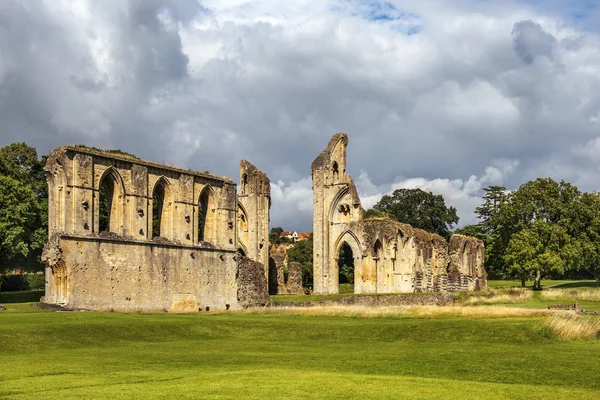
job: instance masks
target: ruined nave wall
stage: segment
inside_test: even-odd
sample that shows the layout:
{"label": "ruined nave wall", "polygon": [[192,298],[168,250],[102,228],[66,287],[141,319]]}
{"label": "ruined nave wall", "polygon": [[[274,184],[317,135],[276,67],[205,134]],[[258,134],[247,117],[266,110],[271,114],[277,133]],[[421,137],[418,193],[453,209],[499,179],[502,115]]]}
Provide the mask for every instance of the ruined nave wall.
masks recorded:
{"label": "ruined nave wall", "polygon": [[238,306],[236,278],[237,266],[234,252],[171,244],[154,244],[121,239],[117,237],[97,239],[66,235],[54,238],[56,247],[60,249],[60,256],[47,272],[47,286],[45,303],[62,304],[70,308],[112,311],[178,312],[201,311],[207,309],[224,309]]}

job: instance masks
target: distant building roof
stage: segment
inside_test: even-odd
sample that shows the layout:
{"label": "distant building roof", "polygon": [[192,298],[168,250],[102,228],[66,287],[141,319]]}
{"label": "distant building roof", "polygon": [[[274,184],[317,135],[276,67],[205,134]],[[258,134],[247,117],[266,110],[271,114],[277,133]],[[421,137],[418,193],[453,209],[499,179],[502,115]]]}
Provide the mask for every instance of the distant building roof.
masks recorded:
{"label": "distant building roof", "polygon": [[293,234],[297,232],[294,231],[285,231],[280,233],[280,237],[293,235]]}

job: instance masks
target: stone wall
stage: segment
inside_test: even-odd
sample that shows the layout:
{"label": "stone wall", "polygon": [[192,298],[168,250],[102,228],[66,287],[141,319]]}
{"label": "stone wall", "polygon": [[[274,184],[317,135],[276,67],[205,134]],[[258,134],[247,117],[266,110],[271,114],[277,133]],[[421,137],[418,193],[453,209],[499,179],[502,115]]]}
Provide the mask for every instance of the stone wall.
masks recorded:
{"label": "stone wall", "polygon": [[[246,160],[242,160],[240,164],[240,190],[238,196],[238,219],[237,223],[238,235],[238,248],[241,253],[251,259],[261,263],[265,266],[268,266],[269,258],[269,227],[270,193],[270,181],[266,174],[262,172]],[[268,268],[265,268],[265,273],[268,274]]]}
{"label": "stone wall", "polygon": [[[207,306],[217,308],[237,307],[236,280],[237,264],[235,260],[237,237],[236,222],[237,204],[235,183],[226,178],[145,161],[127,154],[99,151],[83,147],[66,146],[52,152],[46,165],[49,194],[49,242],[43,255],[47,264],[45,302],[75,308],[154,311],[190,311]],[[103,230],[100,214],[101,196],[107,196],[108,221]]]}
{"label": "stone wall", "polygon": [[287,294],[303,294],[304,292],[302,282],[302,264],[295,262],[290,262],[288,268],[288,277],[286,285]]}
{"label": "stone wall", "polygon": [[287,294],[287,290],[285,282],[285,270],[287,267],[287,255],[285,254],[276,253],[271,255],[269,259],[268,283],[269,289],[269,293],[273,295]]}
{"label": "stone wall", "polygon": [[62,304],[70,308],[112,311],[177,312],[190,312],[211,309],[226,309],[238,306],[236,276],[238,267],[234,252],[205,247],[129,240],[118,236],[96,238],[76,235],[60,235],[53,239],[47,249],[51,247],[56,259],[47,270],[46,277],[47,281],[45,303]]}
{"label": "stone wall", "polygon": [[267,287],[267,282],[265,275],[264,266],[260,263],[242,256],[239,261],[239,267],[237,281],[237,298],[240,305],[245,308],[250,307],[262,307],[270,305],[271,303]]}
{"label": "stone wall", "polygon": [[445,239],[439,236],[390,219],[363,219],[364,211],[352,179],[346,172],[346,152],[348,137],[342,132],[333,136],[326,148],[312,164],[313,189],[314,291],[321,294],[339,293],[338,259],[340,250],[344,243],[350,247],[354,261],[354,293],[387,293],[473,290],[484,289],[487,285],[483,266],[483,243],[473,238],[457,235],[448,244]]}

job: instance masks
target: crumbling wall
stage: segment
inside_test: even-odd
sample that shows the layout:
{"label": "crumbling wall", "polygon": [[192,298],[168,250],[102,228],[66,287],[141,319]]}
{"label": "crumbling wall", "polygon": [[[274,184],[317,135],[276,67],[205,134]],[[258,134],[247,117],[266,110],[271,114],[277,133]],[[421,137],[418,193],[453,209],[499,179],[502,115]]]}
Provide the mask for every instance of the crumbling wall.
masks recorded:
{"label": "crumbling wall", "polygon": [[358,257],[362,255],[360,240],[353,232],[351,225],[361,221],[364,213],[356,188],[351,177],[346,172],[346,149],[348,142],[348,136],[344,133],[336,133],[326,147],[312,164],[313,194],[313,238],[314,292],[323,294],[338,293],[338,268],[336,260],[338,256],[339,247],[344,240],[352,247],[354,257]]}
{"label": "crumbling wall", "polygon": [[301,263],[295,262],[291,262],[288,266],[288,277],[286,285],[287,294],[304,294],[303,288],[302,281],[302,270],[303,268]]}
{"label": "crumbling wall", "polygon": [[239,267],[237,277],[237,298],[239,305],[245,308],[250,307],[266,306],[270,304],[270,299],[268,291],[267,282],[265,275],[265,269],[263,265],[246,257],[240,257],[238,263]]}
{"label": "crumbling wall", "polygon": [[283,294],[287,294],[287,291],[285,283],[285,270],[287,262],[287,254],[282,254],[276,253],[272,254],[269,260],[269,279],[268,281],[269,293],[274,295]]}
{"label": "crumbling wall", "polygon": [[483,266],[484,262],[484,245],[482,241],[471,237],[456,234],[451,237],[449,245],[448,284],[448,290],[454,291],[467,290],[471,291],[476,290],[483,290],[487,288],[487,275]]}
{"label": "crumbling wall", "polygon": [[345,243],[351,247],[354,263],[354,293],[384,293],[476,290],[485,288],[485,271],[483,267],[483,243],[472,238],[456,239],[449,245],[441,236],[386,218],[363,219],[364,213],[352,178],[346,173],[346,149],[349,139],[345,133],[336,133],[327,146],[312,164],[313,190],[313,234],[314,292],[325,294],[339,292],[338,256],[341,246]]}
{"label": "crumbling wall", "polygon": [[269,246],[270,190],[270,181],[266,174],[259,170],[252,164],[243,159],[240,164],[240,184],[238,198],[238,247],[243,251],[244,255],[267,266],[269,262]]}
{"label": "crumbling wall", "polygon": [[[49,195],[49,241],[43,256],[47,264],[45,302],[77,308],[123,311],[195,311],[204,307],[223,308],[237,307],[236,282],[236,185],[230,179],[146,161],[118,152],[107,152],[76,146],[66,146],[53,151],[49,157],[46,166]],[[109,209],[107,231],[102,231],[100,221],[101,187],[107,193]],[[159,236],[153,235],[153,204],[159,202]]]}

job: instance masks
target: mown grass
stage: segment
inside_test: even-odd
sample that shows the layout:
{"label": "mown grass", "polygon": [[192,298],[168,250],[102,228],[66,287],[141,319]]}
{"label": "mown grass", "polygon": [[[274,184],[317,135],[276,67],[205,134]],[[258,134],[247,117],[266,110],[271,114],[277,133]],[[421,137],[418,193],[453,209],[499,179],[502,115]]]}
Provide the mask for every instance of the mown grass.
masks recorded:
{"label": "mown grass", "polygon": [[409,312],[375,316],[330,314],[298,314],[298,309],[289,314],[284,310],[257,310],[233,313],[171,314],[130,314],[83,312],[48,312],[23,304],[7,304],[7,311],[0,312],[0,356],[3,366],[0,370],[0,398],[29,399],[117,399],[208,398],[231,399],[298,398],[315,399],[330,398],[359,399],[420,398],[447,399],[531,398],[550,399],[597,399],[600,394],[600,383],[597,372],[600,368],[600,340],[565,341],[549,335],[544,323],[548,311],[509,309],[500,317],[485,316],[485,311],[500,313],[501,307],[421,307]]}

